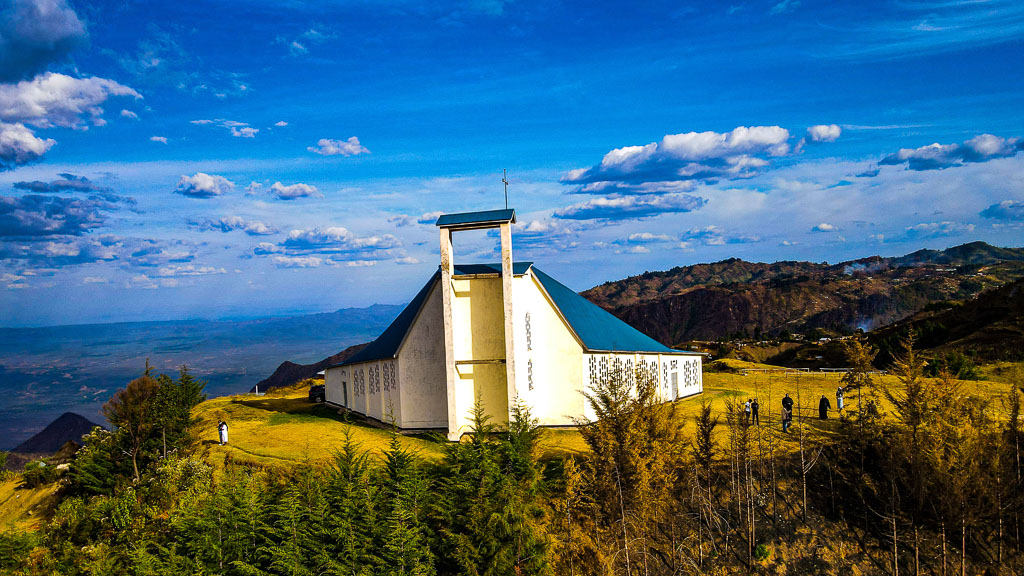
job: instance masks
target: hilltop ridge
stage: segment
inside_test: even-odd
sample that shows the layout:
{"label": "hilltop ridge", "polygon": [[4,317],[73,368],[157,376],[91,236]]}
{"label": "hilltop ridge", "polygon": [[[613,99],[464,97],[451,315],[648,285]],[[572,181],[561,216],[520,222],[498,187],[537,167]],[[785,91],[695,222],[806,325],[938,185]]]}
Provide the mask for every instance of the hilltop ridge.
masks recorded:
{"label": "hilltop ridge", "polygon": [[713,263],[705,263],[642,274],[603,284],[581,294],[652,337],[668,345],[677,345],[689,340],[710,340],[738,335],[776,334],[821,328],[845,331],[877,328],[911,316],[930,303],[971,298],[985,290],[1024,277],[1024,248],[995,247],[983,242],[973,242],[941,250],[920,250],[898,257],[871,256],[834,264],[794,261],[767,263],[749,262],[735,258]]}

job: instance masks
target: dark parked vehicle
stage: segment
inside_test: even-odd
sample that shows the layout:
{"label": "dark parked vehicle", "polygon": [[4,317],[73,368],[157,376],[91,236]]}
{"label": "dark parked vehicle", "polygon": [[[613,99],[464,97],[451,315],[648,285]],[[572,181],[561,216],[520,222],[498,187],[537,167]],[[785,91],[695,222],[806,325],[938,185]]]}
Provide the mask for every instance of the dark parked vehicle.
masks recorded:
{"label": "dark parked vehicle", "polygon": [[317,403],[324,403],[326,399],[325,385],[321,384],[319,385],[314,385],[310,387],[308,395],[310,401]]}

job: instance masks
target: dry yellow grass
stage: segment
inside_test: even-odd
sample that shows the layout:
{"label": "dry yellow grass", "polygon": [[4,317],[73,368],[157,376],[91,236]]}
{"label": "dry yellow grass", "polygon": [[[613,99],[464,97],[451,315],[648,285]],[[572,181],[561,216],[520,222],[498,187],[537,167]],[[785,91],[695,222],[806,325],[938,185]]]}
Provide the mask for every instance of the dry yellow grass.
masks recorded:
{"label": "dry yellow grass", "polygon": [[40,527],[44,510],[48,507],[58,488],[58,484],[52,484],[36,488],[28,489],[18,487],[21,482],[20,476],[13,476],[0,483],[0,532],[7,531],[34,531]]}
{"label": "dry yellow grass", "polygon": [[[201,449],[210,462],[220,465],[230,455],[231,460],[262,465],[292,465],[302,462],[321,463],[327,461],[344,441],[345,430],[349,430],[360,446],[376,456],[389,446],[391,431],[357,420],[348,420],[334,409],[310,403],[303,385],[264,396],[241,395],[217,398],[206,401],[196,409]],[[704,374],[704,394],[677,401],[678,413],[688,432],[695,429],[694,421],[703,402],[710,402],[714,414],[724,417],[729,401],[741,404],[748,398],[759,397],[763,426],[778,426],[782,396],[788,392],[796,403],[795,425],[806,424],[814,434],[828,434],[836,428],[835,392],[841,377],[837,374],[808,373],[798,374],[768,373],[739,374],[710,372]],[[541,445],[542,456],[547,458],[585,453],[587,447],[580,434],[572,429],[547,430]],[[444,441],[426,435],[404,436],[399,439],[405,447],[428,459],[441,458]],[[989,381],[962,381],[962,393],[991,399],[1004,395],[1009,389],[1007,384]],[[828,422],[817,421],[817,405],[822,394],[834,405]],[[222,419],[230,424],[229,444],[221,447],[217,441],[216,423]],[[730,369],[767,368],[769,366],[730,360]],[[857,410],[857,393],[847,393],[846,411]],[[893,386],[898,383],[894,376],[876,376],[884,385]],[[723,425],[719,430],[719,438],[724,438],[725,429]],[[795,433],[782,446],[795,442]],[[993,403],[998,412],[1002,405],[997,401]]]}

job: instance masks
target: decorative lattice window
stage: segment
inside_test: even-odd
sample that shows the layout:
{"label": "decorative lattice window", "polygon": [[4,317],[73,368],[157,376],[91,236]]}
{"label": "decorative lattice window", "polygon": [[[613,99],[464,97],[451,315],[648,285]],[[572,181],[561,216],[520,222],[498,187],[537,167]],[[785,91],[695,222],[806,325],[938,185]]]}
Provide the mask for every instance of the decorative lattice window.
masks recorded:
{"label": "decorative lattice window", "polygon": [[530,312],[526,312],[525,319],[525,327],[527,348],[528,352],[532,350],[532,342],[531,319]]}
{"label": "decorative lattice window", "polygon": [[529,360],[527,366],[528,370],[527,375],[528,373],[528,386],[529,390],[534,390],[533,375],[533,371],[532,360]]}
{"label": "decorative lattice window", "polygon": [[598,364],[596,356],[591,355],[588,360],[589,384],[592,386],[597,382],[598,378]]}

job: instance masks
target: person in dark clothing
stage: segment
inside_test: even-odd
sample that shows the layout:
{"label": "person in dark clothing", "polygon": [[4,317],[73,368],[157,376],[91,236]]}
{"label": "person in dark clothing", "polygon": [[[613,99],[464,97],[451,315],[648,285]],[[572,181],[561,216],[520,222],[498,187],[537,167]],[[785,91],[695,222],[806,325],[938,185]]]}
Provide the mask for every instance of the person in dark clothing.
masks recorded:
{"label": "person in dark clothing", "polygon": [[827,420],[828,416],[828,411],[831,407],[830,401],[828,399],[825,395],[822,395],[819,404],[819,419],[823,420]]}
{"label": "person in dark clothing", "polygon": [[754,398],[751,404],[751,423],[754,425],[759,425],[759,406],[758,399]]}
{"label": "person in dark clothing", "polygon": [[792,411],[793,406],[794,402],[787,392],[782,400],[782,406],[788,411]]}

